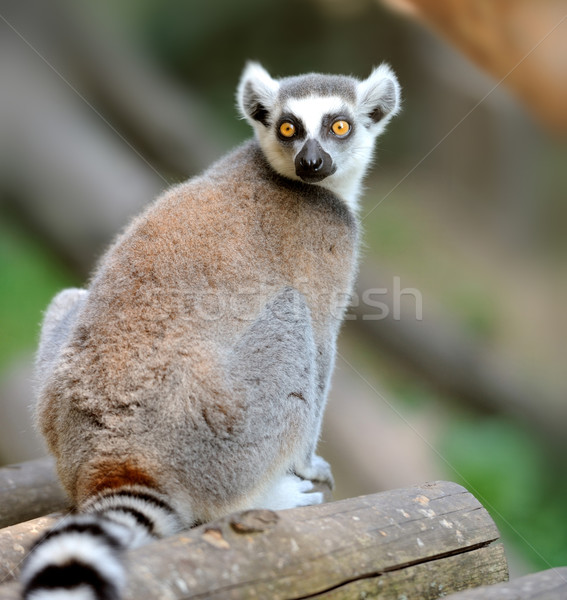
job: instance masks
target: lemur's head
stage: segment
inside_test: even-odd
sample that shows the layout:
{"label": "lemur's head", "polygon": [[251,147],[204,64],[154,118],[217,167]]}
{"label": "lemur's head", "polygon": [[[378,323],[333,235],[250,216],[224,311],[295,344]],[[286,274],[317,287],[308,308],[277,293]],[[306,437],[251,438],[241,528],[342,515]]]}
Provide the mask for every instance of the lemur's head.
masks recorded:
{"label": "lemur's head", "polygon": [[237,93],[239,109],[255,130],[259,143],[268,161],[279,174],[289,178],[323,186],[333,191],[355,209],[362,179],[372,159],[375,139],[384,129],[388,121],[400,110],[400,86],[392,70],[385,63],[375,69],[366,80],[360,81],[352,77],[316,74],[311,74],[274,80],[259,63],[249,63],[243,72]]}

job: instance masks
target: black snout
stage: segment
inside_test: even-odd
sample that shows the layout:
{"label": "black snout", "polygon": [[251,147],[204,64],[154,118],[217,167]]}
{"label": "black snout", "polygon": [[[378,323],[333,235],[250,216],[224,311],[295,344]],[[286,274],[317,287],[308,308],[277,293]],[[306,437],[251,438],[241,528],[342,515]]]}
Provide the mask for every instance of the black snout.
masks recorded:
{"label": "black snout", "polygon": [[331,156],[324,150],[317,140],[313,139],[308,139],[295,159],[295,166],[296,174],[304,181],[310,183],[316,183],[326,178],[334,172],[334,165]]}

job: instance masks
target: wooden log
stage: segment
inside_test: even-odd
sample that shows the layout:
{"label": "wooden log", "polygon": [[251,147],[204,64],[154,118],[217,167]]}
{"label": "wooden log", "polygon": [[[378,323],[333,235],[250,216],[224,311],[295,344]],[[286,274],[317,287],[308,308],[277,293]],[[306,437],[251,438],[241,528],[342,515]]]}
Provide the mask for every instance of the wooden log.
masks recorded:
{"label": "wooden log", "polygon": [[446,600],[565,600],[567,596],[567,567],[562,567],[525,576],[512,581],[491,586],[483,586],[473,590],[469,590],[450,595]]}
{"label": "wooden log", "polygon": [[[128,556],[130,575],[126,600],[149,598],[164,600],[177,599],[286,599],[312,598],[334,600],[365,597],[386,599],[403,597],[432,599],[475,586],[497,583],[507,580],[507,565],[497,529],[487,512],[471,494],[456,483],[439,482],[316,506],[276,512],[264,510],[247,511],[233,515],[130,552]],[[17,586],[0,586],[0,600],[16,599]]]}
{"label": "wooden log", "polygon": [[[51,528],[70,512],[66,511],[44,516],[0,529],[0,583],[4,583],[15,578],[18,571],[18,567],[23,560],[28,550],[41,534]],[[316,484],[313,490],[323,493],[326,502],[331,501],[331,490],[327,485]]]}
{"label": "wooden log", "polygon": [[0,530],[0,582],[5,582],[11,580],[16,576],[19,565],[23,560],[32,544],[38,538],[40,534],[53,526],[57,521],[63,517],[63,514],[53,514],[8,527]]}
{"label": "wooden log", "polygon": [[55,471],[53,458],[47,457],[36,460],[0,468],[0,527],[5,527],[54,512],[65,509],[68,503],[67,497],[59,485]]}

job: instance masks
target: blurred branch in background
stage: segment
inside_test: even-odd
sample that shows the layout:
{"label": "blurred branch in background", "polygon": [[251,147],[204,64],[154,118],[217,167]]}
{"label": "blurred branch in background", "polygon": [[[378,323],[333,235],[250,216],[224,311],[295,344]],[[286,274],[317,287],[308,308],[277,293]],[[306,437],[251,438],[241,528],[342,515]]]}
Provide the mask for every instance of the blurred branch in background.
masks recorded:
{"label": "blurred branch in background", "polygon": [[46,3],[36,0],[23,3],[1,0],[0,10],[3,20],[0,47],[0,66],[3,84],[0,93],[0,130],[2,137],[0,156],[0,173],[13,209],[39,235],[45,237],[83,277],[91,269],[93,259],[115,233],[117,227],[170,184],[202,169],[218,156],[225,145],[214,132],[219,130],[207,126],[208,110],[188,91],[167,77],[144,56],[121,40],[108,22],[78,10],[75,4],[61,0]]}
{"label": "blurred branch in background", "polygon": [[516,93],[540,120],[554,133],[567,134],[567,8],[563,0],[380,0],[398,11],[408,14],[432,27],[453,44],[479,66]]}
{"label": "blurred branch in background", "polygon": [[[416,318],[415,300],[408,296],[406,306],[401,307],[399,317],[395,313],[395,304],[404,298],[393,298],[392,289],[380,298],[389,311],[386,318],[376,319],[376,313],[369,313],[368,307],[361,303],[351,309],[355,318],[352,323],[360,334],[393,355],[449,397],[461,400],[468,406],[482,412],[501,414],[526,424],[546,443],[551,445],[561,456],[567,449],[565,426],[567,419],[567,405],[559,394],[551,394],[542,381],[531,381],[499,352],[480,340],[472,337],[458,321],[434,306],[432,299],[428,299],[428,311]],[[359,297],[365,291],[380,288],[393,278],[378,267],[362,266],[358,279]]]}

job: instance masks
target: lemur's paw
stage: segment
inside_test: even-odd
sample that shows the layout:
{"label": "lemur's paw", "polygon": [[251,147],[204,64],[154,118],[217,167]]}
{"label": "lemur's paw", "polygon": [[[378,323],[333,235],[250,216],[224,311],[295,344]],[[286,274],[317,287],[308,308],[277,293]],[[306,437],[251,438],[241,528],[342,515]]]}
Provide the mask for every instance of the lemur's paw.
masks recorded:
{"label": "lemur's paw", "polygon": [[313,492],[314,485],[311,481],[307,480],[300,480],[301,484],[298,485],[298,489],[301,490],[301,495],[297,504],[296,505],[297,507],[302,506],[307,506],[319,504],[323,502],[324,498],[323,493],[319,492]]}
{"label": "lemur's paw", "polygon": [[332,490],[334,487],[334,481],[329,463],[321,457],[317,455],[313,455],[310,465],[303,465],[295,469],[296,474],[303,479],[322,483],[328,485]]}
{"label": "lemur's paw", "polygon": [[314,486],[312,482],[301,478],[292,474],[287,474],[281,478],[265,493],[255,502],[258,508],[265,508],[273,510],[278,510],[323,503],[323,494],[319,492],[312,492]]}

